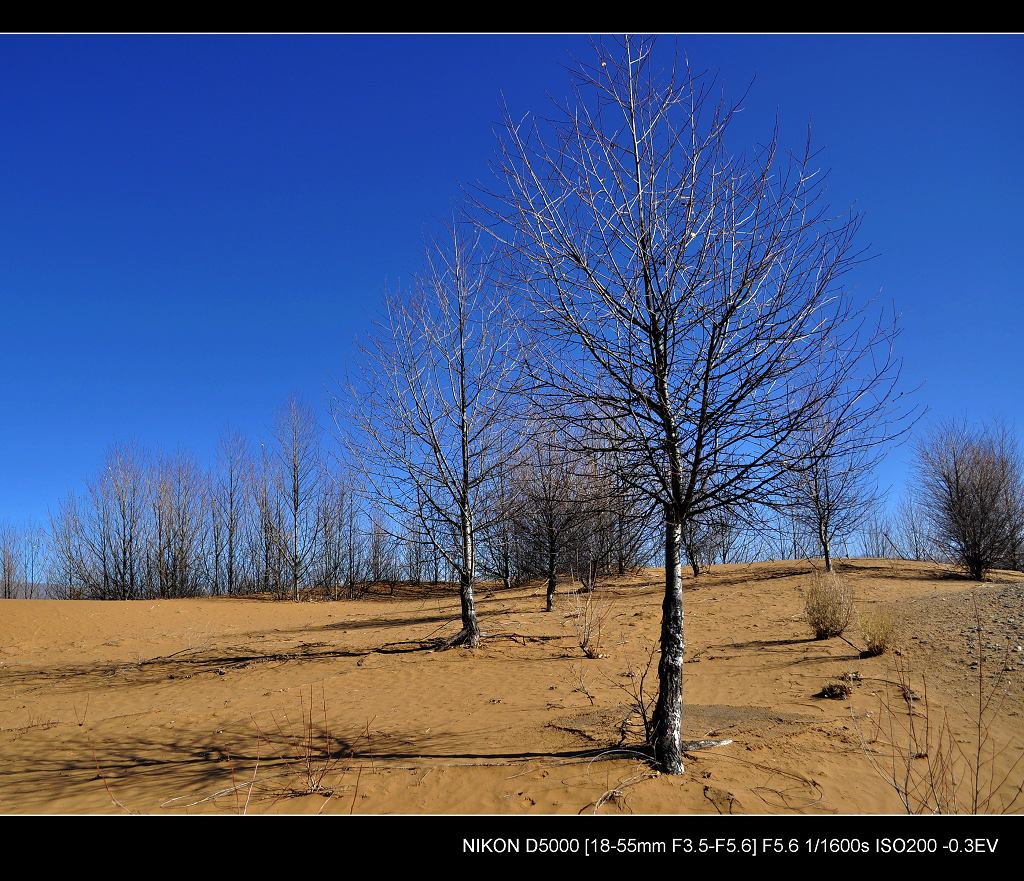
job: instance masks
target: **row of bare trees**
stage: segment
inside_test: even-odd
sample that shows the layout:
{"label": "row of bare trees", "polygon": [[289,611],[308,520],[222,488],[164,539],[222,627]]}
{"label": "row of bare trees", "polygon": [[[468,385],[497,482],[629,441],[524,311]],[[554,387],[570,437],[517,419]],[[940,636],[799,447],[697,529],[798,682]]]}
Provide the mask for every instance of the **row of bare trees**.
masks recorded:
{"label": "row of bare trees", "polygon": [[627,573],[652,558],[650,506],[628,490],[626,478],[618,471],[615,457],[606,453],[576,456],[558,426],[547,424],[537,427],[510,477],[512,516],[500,538],[510,542],[515,577],[519,580],[541,577],[546,581],[546,609],[551,612],[560,576],[566,574],[588,591],[593,591],[598,575]]}
{"label": "row of bare trees", "polygon": [[[260,592],[294,599],[311,589],[329,598],[357,596],[375,584],[463,581],[466,576],[499,579],[509,586],[551,571],[555,574],[625,572],[649,562],[650,546],[644,520],[615,489],[615,481],[594,462],[563,487],[566,495],[554,495],[544,460],[529,457],[541,447],[517,442],[519,456],[496,462],[487,479],[478,482],[467,513],[474,556],[471,569],[461,559],[461,520],[446,516],[443,497],[434,508],[403,506],[376,492],[368,471],[345,462],[335,445],[324,442],[312,411],[294,398],[280,411],[271,440],[251,446],[242,436],[229,432],[221,440],[214,465],[206,469],[187,453],[152,455],[132,444],[112,447],[101,469],[80,494],[70,494],[52,515],[49,529],[0,526],[0,598],[44,596],[102,599],[166,598]],[[542,547],[537,522],[563,506],[573,507],[573,527],[558,523],[554,560]],[[364,456],[352,460],[365,467]]]}
{"label": "row of bare trees", "polygon": [[112,448],[99,474],[86,484],[84,493],[70,495],[51,518],[48,579],[66,596],[105,599],[188,596],[259,591],[297,597],[302,588],[320,586],[335,591],[370,579],[374,549],[373,531],[355,502],[353,484],[343,469],[333,467],[321,444],[313,412],[294,398],[280,412],[273,440],[254,452],[243,437],[229,433],[222,439],[215,467],[205,470],[189,454],[151,455],[128,444]]}
{"label": "row of bare trees", "polygon": [[34,598],[44,593],[48,545],[46,529],[30,520],[25,526],[18,526],[8,523],[0,523],[0,599]]}

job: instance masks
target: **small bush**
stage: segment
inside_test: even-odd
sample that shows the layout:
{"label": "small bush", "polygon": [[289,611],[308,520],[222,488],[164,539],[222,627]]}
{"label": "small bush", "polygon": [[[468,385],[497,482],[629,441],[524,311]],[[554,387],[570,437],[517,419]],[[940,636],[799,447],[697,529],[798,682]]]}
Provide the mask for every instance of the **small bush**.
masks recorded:
{"label": "small bush", "polygon": [[819,573],[815,572],[806,596],[805,609],[806,618],[817,639],[826,639],[841,635],[850,624],[853,612],[853,604],[852,591],[846,582],[835,573]]}
{"label": "small bush", "polygon": [[596,659],[604,657],[600,652],[600,648],[603,626],[611,611],[611,607],[599,602],[593,593],[583,593],[577,592],[571,596],[570,610],[565,616],[571,620],[576,635],[577,643],[587,658]]}
{"label": "small bush", "polygon": [[891,646],[895,630],[895,623],[893,615],[890,609],[884,607],[875,609],[861,618],[860,622],[862,639],[866,647],[861,656],[868,657],[874,657],[882,654]]}
{"label": "small bush", "polygon": [[847,698],[851,693],[851,687],[844,682],[832,681],[825,684],[818,696],[825,698],[839,700]]}

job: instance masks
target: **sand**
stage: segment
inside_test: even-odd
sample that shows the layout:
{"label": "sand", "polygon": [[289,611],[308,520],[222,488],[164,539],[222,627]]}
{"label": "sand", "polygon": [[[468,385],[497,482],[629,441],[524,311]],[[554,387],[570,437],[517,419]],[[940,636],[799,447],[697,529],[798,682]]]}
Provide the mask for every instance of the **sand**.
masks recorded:
{"label": "sand", "polygon": [[[569,584],[562,583],[555,612],[544,613],[544,584],[504,590],[482,585],[478,604],[486,637],[479,648],[431,652],[429,641],[457,631],[458,598],[449,588],[412,587],[358,601],[280,603],[260,598],[117,602],[7,601],[0,604],[0,813],[140,813],[900,813],[904,807],[875,765],[884,765],[886,736],[877,737],[881,695],[892,694],[896,663],[926,675],[929,718],[949,717],[962,746],[971,745],[970,717],[980,683],[973,644],[975,597],[983,627],[983,689],[1000,679],[1001,703],[988,730],[993,743],[1006,747],[995,761],[1003,775],[1024,752],[1024,658],[1015,645],[1024,615],[1015,573],[995,573],[995,583],[979,585],[932,564],[864,560],[841,564],[861,610],[890,603],[902,625],[896,653],[861,659],[856,625],[841,639],[814,641],[801,615],[811,564],[792,562],[721,566],[686,582],[685,737],[731,739],[729,746],[690,753],[683,776],[657,775],[635,751],[639,729],[630,698],[657,638],[660,610],[659,570],[601,581],[593,602],[606,611],[597,658],[585,658],[576,640]],[[815,697],[827,680],[850,678],[850,698],[832,701]],[[1020,763],[1002,791],[1023,777]]]}

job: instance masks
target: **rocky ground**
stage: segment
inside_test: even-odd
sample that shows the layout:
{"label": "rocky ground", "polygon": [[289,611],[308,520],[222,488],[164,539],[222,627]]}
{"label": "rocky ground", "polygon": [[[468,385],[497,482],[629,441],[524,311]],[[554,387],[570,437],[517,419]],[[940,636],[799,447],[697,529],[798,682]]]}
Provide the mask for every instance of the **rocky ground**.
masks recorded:
{"label": "rocky ground", "polygon": [[[916,648],[936,671],[945,670],[945,678],[952,681],[960,680],[960,691],[973,691],[979,672],[989,688],[997,686],[1016,697],[1024,696],[1024,581],[1009,581],[1014,575],[1006,572],[988,583],[963,582],[964,589],[953,593],[938,593],[895,604],[900,614],[900,625],[905,632],[903,641],[911,652]],[[955,677],[942,665],[933,663],[940,654],[967,673],[967,677]]]}

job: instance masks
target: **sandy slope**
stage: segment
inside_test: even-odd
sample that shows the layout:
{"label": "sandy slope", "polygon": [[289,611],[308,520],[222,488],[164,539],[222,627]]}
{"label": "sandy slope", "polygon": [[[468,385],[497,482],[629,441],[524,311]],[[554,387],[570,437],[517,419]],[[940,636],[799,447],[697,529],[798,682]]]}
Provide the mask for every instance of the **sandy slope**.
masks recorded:
{"label": "sandy slope", "polygon": [[[479,649],[431,652],[420,641],[456,630],[457,598],[447,590],[349,602],[293,603],[221,599],[123,603],[10,601],[0,604],[0,811],[10,812],[483,812],[889,812],[902,806],[867,760],[860,736],[872,737],[883,680],[893,679],[893,655],[863,660],[845,640],[812,641],[800,616],[809,563],[719,567],[687,584],[686,736],[733,738],[732,746],[693,754],[681,779],[655,775],[626,749],[636,741],[636,724],[627,724],[629,670],[642,667],[657,635],[660,606],[657,570],[600,584],[597,601],[611,609],[602,631],[602,659],[585,660],[575,641],[568,596],[548,615],[540,586],[481,593],[482,625],[490,635]],[[972,660],[974,594],[980,598],[983,646],[1018,640],[1024,617],[1020,589],[1003,583],[977,586],[930,565],[859,561],[847,567],[860,607],[894,602],[905,625],[901,659],[927,675],[932,713],[946,707],[966,743],[965,711],[978,684]],[[1005,702],[991,731],[994,741],[1011,745],[998,761],[1005,770],[1024,751],[1024,658],[1012,643],[1008,657],[991,649],[982,673],[1003,675]],[[826,680],[854,671],[861,675],[848,702],[814,698]],[[999,572],[1001,583],[1020,577]]]}

